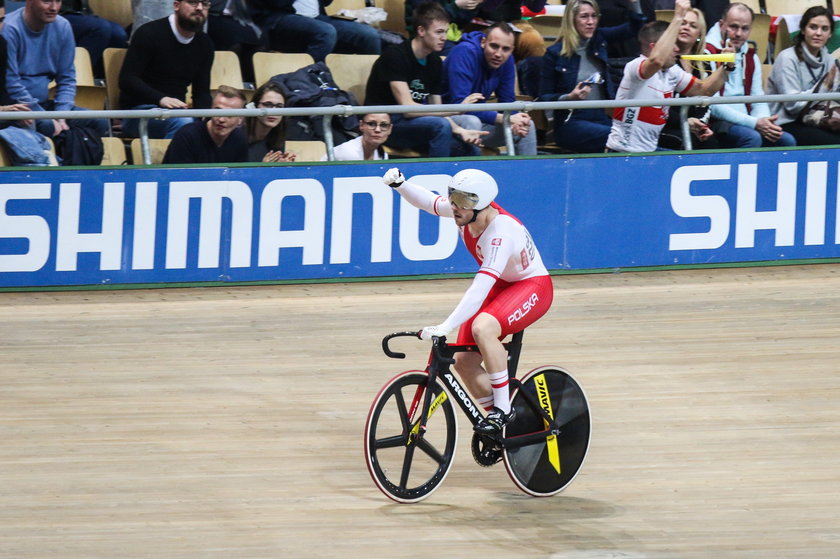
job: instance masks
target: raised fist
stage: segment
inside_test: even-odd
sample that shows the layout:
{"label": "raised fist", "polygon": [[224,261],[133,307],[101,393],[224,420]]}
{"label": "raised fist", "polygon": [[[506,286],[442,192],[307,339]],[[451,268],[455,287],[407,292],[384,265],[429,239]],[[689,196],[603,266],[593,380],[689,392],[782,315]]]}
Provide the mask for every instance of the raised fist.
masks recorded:
{"label": "raised fist", "polygon": [[392,188],[395,188],[401,185],[405,180],[405,178],[398,168],[390,168],[385,174],[382,179],[384,183]]}

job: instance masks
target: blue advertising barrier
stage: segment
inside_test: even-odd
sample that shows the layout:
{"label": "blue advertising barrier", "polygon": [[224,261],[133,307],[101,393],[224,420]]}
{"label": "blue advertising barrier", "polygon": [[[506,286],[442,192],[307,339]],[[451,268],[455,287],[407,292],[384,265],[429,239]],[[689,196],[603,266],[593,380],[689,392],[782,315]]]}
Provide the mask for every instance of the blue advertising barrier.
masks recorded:
{"label": "blue advertising barrier", "polygon": [[[0,287],[114,284],[271,281],[402,276],[473,272],[477,266],[460,243],[454,222],[416,211],[380,181],[387,164],[332,164],[182,168],[123,167],[0,171]],[[834,258],[840,257],[840,224],[838,220],[838,148],[801,150],[493,160],[399,162],[408,179],[444,192],[449,177],[462,168],[479,167],[495,176],[500,186],[499,203],[527,225],[549,270],[572,270]]]}

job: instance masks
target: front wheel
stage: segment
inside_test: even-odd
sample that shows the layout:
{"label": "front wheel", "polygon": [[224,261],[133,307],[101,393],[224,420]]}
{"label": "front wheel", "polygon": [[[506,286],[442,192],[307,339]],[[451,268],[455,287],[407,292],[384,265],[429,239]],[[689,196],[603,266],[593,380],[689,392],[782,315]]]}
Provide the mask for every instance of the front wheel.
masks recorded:
{"label": "front wheel", "polygon": [[[561,491],[573,481],[583,464],[589,445],[591,429],[591,423],[587,399],[583,390],[571,375],[559,368],[542,367],[530,372],[521,380],[521,386],[513,393],[512,404],[516,411],[516,416],[513,422],[506,426],[504,433],[503,459],[509,475],[515,484],[524,492],[534,496],[551,496]],[[559,431],[556,435],[537,436],[533,435],[550,427],[541,411],[545,411],[552,420],[551,426]]]}
{"label": "front wheel", "polygon": [[[452,464],[457,444],[457,426],[455,412],[448,394],[437,381],[430,387],[428,373],[419,371],[407,371],[394,377],[382,388],[372,404],[365,426],[365,453],[368,469],[375,484],[388,497],[398,502],[409,503],[420,501],[432,493],[445,478]],[[431,391],[430,410],[424,430],[419,423],[425,395],[427,390]]]}

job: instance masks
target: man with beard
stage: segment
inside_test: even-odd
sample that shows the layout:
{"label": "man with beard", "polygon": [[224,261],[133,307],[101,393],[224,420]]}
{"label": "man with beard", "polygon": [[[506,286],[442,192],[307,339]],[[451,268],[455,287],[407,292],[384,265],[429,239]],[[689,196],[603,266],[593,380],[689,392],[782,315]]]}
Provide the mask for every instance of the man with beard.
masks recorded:
{"label": "man with beard", "polygon": [[[210,84],[210,73],[214,55],[213,43],[203,31],[211,0],[174,0],[174,13],[168,17],[152,21],[140,27],[133,36],[120,73],[119,84],[121,90],[120,105],[122,109],[146,109],[160,107],[168,109],[188,109],[186,101],[187,88],[192,84],[192,106],[197,109],[206,109],[211,107]],[[172,138],[180,127],[193,121],[190,117],[148,121],[149,138]],[[139,120],[126,118],[123,122],[123,134],[132,137],[138,136]]]}

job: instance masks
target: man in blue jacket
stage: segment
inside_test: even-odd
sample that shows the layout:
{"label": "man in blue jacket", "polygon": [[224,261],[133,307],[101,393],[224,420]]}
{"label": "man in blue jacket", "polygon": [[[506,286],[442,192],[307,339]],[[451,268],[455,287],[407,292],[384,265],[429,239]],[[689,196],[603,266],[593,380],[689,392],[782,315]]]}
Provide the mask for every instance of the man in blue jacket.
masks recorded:
{"label": "man in blue jacket", "polygon": [[[444,61],[444,79],[443,86],[445,103],[483,103],[494,96],[499,103],[515,102],[515,64],[512,56],[515,40],[514,33],[509,24],[500,21],[489,28],[486,33],[478,32],[466,33]],[[510,119],[517,155],[536,155],[536,133],[534,124],[527,113],[514,113]],[[475,111],[467,113],[478,117],[482,123],[482,129],[490,134],[482,139],[486,147],[497,147],[505,145],[502,113],[495,111]]]}

